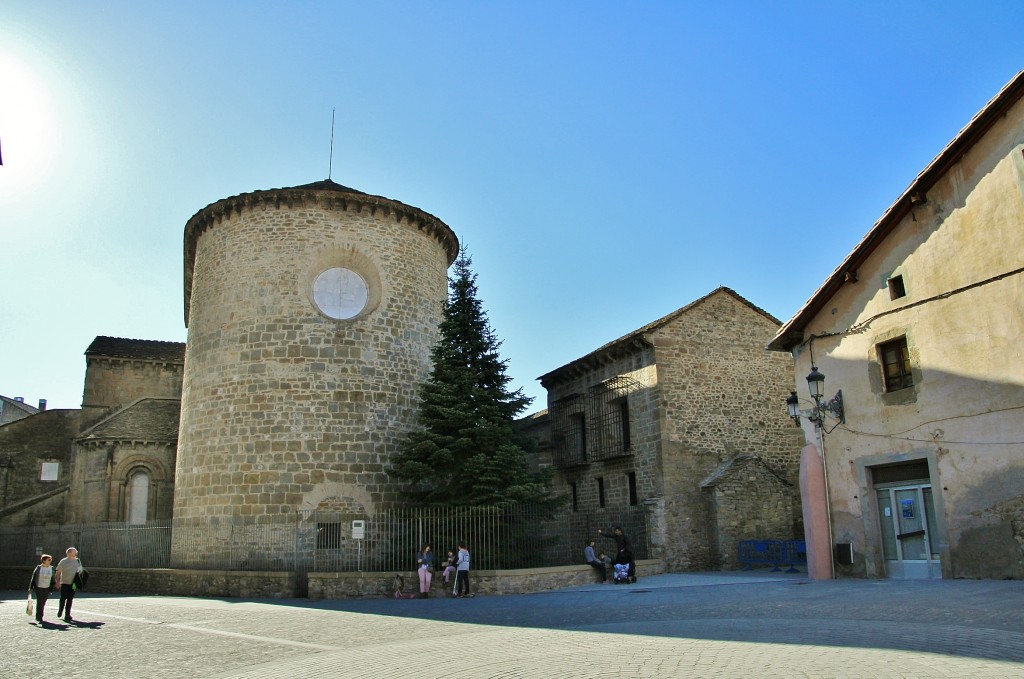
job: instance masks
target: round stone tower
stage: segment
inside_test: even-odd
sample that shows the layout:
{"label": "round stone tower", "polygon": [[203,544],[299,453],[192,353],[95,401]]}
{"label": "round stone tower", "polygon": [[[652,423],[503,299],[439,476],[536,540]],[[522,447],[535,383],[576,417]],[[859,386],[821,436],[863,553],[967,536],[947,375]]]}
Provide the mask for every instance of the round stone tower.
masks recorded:
{"label": "round stone tower", "polygon": [[186,224],[184,235],[185,324],[188,328],[174,497],[174,518],[205,522],[219,518],[275,516],[324,507],[369,513],[394,503],[398,496],[386,473],[388,457],[399,440],[414,426],[420,385],[430,376],[430,358],[447,291],[447,268],[456,258],[459,245],[454,232],[436,217],[401,202],[360,192],[327,180],[297,187],[252,192],[220,200],[200,210]]}

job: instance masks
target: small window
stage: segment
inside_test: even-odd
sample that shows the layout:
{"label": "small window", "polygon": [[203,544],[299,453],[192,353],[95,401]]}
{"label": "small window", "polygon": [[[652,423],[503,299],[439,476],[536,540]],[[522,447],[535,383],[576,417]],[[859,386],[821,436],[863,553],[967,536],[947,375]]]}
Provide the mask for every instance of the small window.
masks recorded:
{"label": "small window", "polygon": [[41,464],[40,479],[42,481],[58,481],[59,479],[60,464],[57,462],[44,462]]}
{"label": "small window", "polygon": [[622,447],[623,452],[628,452],[631,448],[631,436],[629,410],[628,400],[624,398],[619,401],[619,409],[621,433]]}
{"label": "small window", "polygon": [[638,499],[636,477],[636,472],[629,472],[627,477],[629,497],[629,503],[632,507],[638,504]]}
{"label": "small window", "polygon": [[572,511],[577,513],[578,509],[578,488],[576,482],[570,482],[572,505]]}
{"label": "small window", "polygon": [[606,503],[605,492],[605,485],[603,477],[599,477],[596,479],[597,483],[598,493],[599,507],[604,508]]}
{"label": "small window", "polygon": [[888,279],[888,287],[891,300],[895,300],[906,296],[906,292],[902,274]]}
{"label": "small window", "polygon": [[342,523],[317,523],[317,549],[338,549],[341,547]]}
{"label": "small window", "polygon": [[907,342],[905,336],[898,339],[878,345],[879,360],[882,365],[884,382],[886,392],[891,392],[913,386],[913,379]]}
{"label": "small window", "polygon": [[586,424],[585,415],[582,413],[578,413],[571,416],[573,431],[573,435],[575,439],[575,448],[579,455],[579,462],[586,462],[587,458],[587,447]]}

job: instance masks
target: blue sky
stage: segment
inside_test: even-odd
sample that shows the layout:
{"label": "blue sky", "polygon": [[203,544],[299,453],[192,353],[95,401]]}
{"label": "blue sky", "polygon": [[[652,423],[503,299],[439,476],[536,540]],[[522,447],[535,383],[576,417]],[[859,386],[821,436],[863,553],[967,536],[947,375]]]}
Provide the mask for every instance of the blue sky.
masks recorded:
{"label": "blue sky", "polygon": [[482,299],[516,385],[545,405],[537,377],[725,285],[784,321],[798,309],[923,167],[1024,64],[1024,3],[1014,2],[188,2],[0,2],[0,261],[4,277],[0,306],[0,394],[60,408],[80,407],[87,345],[98,335],[183,342],[182,235],[187,218],[211,202],[242,192],[308,183],[328,176],[331,111],[337,109],[332,178],[339,183],[425,209],[447,223],[470,249]]}

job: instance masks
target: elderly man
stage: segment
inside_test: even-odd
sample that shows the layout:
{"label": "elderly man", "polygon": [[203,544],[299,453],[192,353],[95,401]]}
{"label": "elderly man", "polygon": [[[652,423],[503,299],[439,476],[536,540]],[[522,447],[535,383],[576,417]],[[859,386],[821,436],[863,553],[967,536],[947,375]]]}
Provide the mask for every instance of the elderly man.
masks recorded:
{"label": "elderly man", "polygon": [[75,592],[73,585],[76,576],[84,570],[78,556],[77,548],[69,547],[66,551],[67,556],[58,563],[54,576],[60,587],[60,596],[58,608],[58,618],[63,617],[65,622],[73,622],[71,615],[71,610]]}

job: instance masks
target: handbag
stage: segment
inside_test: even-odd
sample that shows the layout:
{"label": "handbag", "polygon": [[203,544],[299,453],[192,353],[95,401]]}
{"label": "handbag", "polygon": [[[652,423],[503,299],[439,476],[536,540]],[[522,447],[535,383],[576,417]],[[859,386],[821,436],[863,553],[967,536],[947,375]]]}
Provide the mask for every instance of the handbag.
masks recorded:
{"label": "handbag", "polygon": [[28,594],[25,613],[29,616],[32,616],[34,612],[34,601],[31,593]]}

